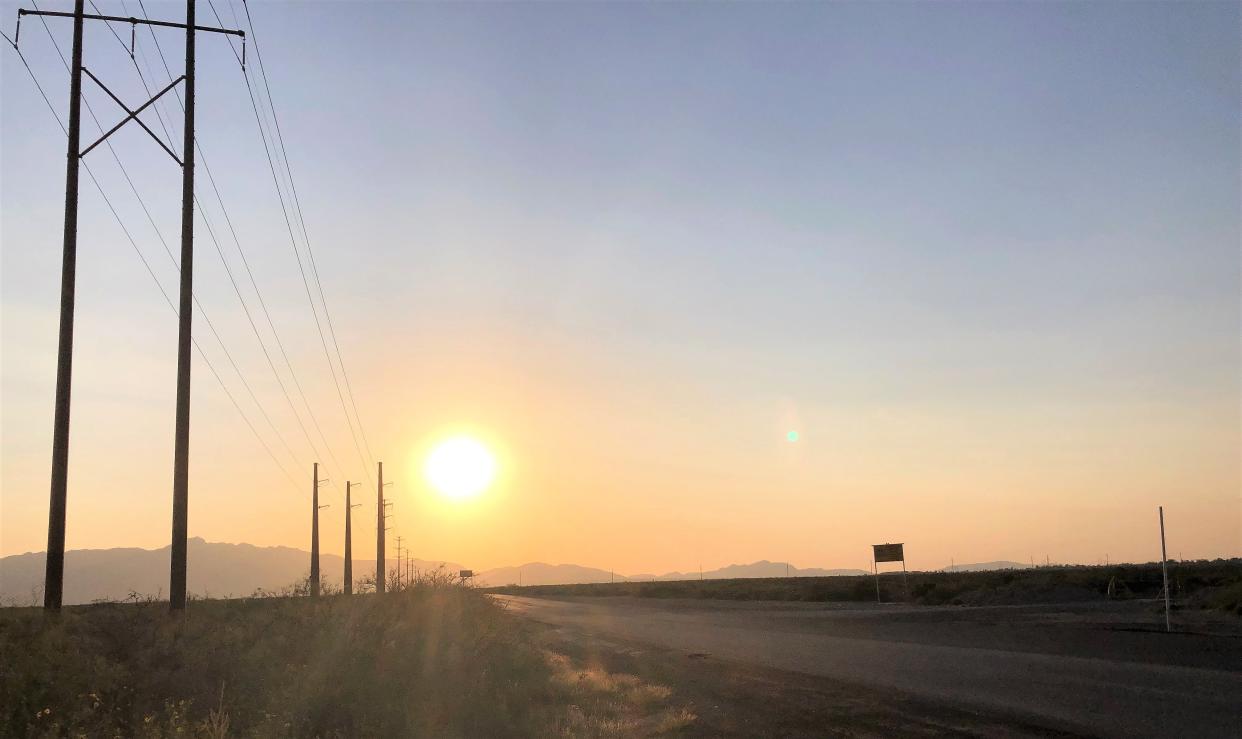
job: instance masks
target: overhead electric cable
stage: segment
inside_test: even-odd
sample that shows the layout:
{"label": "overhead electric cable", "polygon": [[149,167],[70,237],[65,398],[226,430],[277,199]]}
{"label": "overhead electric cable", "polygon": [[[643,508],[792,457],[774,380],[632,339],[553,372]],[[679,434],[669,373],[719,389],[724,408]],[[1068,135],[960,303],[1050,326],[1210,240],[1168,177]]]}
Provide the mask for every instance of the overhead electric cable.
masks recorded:
{"label": "overhead electric cable", "polygon": [[[211,184],[246,270],[250,281],[287,368],[307,412],[335,468],[343,475],[344,467],[336,457],[311,406],[274,323],[245,254],[227,209],[224,205],[218,186],[204,154],[201,145],[196,139],[195,144],[196,150],[201,158]],[[274,365],[241,295],[234,280],[234,288],[242,302],[243,307],[261,345],[279,385],[316,457],[320,456],[291,400],[287,390]],[[169,79],[173,79],[172,73],[154,30],[147,26],[159,57]],[[137,0],[145,20],[149,19],[143,0]],[[225,259],[225,265],[231,280],[234,279]],[[180,106],[185,107],[178,92],[176,96]],[[333,479],[331,485],[340,493],[339,487]],[[253,91],[250,95],[253,104]]]}
{"label": "overhead electric cable", "polygon": [[[367,449],[367,456],[372,466],[374,462],[360,416],[339,345],[314,256],[287,153],[260,47],[246,0],[242,0],[247,21],[268,100],[268,106],[271,113],[288,179],[294,205],[302,230],[304,242],[320,296],[329,330],[357,423],[359,432]],[[343,407],[347,420],[349,416],[348,411]],[[362,457],[362,451],[358,448],[359,456]],[[358,442],[356,437],[354,441],[356,447]],[[351,434],[354,428],[351,422]]]}
{"label": "overhead electric cable", "polygon": [[[146,258],[142,253],[128,228],[125,224],[88,164],[84,160],[82,164],[107,207],[122,230],[138,258],[155,283],[157,288],[175,315],[177,310]],[[228,388],[206,354],[196,340],[192,338],[193,343],[200,356],[241,418],[278,468],[296,489],[297,483],[281,463],[264,440]],[[17,53],[22,63],[52,115],[67,137],[68,131],[22,52],[6,35],[5,39]]]}

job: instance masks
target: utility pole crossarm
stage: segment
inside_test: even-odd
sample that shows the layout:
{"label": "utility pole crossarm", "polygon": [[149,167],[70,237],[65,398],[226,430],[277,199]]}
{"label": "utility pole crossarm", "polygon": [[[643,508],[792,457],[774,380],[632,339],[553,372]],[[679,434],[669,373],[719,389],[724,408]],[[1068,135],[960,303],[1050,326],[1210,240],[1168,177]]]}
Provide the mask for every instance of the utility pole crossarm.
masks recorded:
{"label": "utility pole crossarm", "polygon": [[[188,24],[131,17],[111,16],[82,13],[82,19],[99,20],[109,22],[128,23],[132,25],[145,25],[180,29],[184,30],[190,28]],[[29,10],[19,7],[18,12],[19,18],[26,15],[56,17],[74,18],[75,14],[71,12],[35,10]],[[245,31],[239,30],[196,25],[192,26],[195,31],[218,33],[245,38]]]}

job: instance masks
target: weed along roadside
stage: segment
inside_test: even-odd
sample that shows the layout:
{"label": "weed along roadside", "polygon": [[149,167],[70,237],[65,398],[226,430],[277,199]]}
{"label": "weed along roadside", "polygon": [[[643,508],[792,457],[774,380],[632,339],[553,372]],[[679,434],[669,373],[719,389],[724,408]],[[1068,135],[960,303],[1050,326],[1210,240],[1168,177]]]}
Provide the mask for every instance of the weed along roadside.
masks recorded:
{"label": "weed along roadside", "polygon": [[[918,605],[1014,605],[1115,600],[1156,600],[1162,591],[1161,572],[1158,563],[1099,566],[1061,566],[973,572],[909,572],[907,596],[900,573],[881,576],[884,602],[907,602]],[[743,601],[874,602],[876,597],[872,575],[820,577],[746,578],[699,580],[610,582],[560,585],[506,586],[490,588],[489,592],[513,595],[546,596],[619,596]],[[1170,591],[1178,609],[1241,613],[1242,559],[1222,559],[1210,561],[1179,562],[1170,569]]]}
{"label": "weed along roadside", "polygon": [[578,680],[579,664],[532,637],[531,627],[477,590],[440,584],[413,587],[383,595],[196,600],[184,615],[170,618],[165,603],[140,600],[69,607],[54,621],[32,608],[0,610],[0,736],[536,736],[596,734],[628,735],[636,726],[687,724],[693,717],[671,703],[668,689],[582,667],[591,680]]}

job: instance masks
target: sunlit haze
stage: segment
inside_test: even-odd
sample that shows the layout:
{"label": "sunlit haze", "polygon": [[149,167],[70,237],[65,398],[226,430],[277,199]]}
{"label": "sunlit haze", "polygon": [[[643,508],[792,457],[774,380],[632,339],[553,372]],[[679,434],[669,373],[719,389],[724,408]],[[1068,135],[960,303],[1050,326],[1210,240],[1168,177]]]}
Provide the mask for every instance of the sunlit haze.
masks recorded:
{"label": "sunlit haze", "polygon": [[[870,568],[873,542],[903,542],[911,570],[997,560],[1089,563],[1160,558],[1157,505],[1164,505],[1170,557],[1236,557],[1242,547],[1242,305],[1238,7],[1237,3],[615,3],[250,3],[315,263],[307,259],[300,218],[285,219],[239,65],[225,37],[198,36],[198,138],[228,218],[204,169],[199,171],[195,291],[213,326],[195,313],[194,334],[233,399],[195,355],[191,411],[189,536],[310,549],[311,463],[321,464],[321,551],[343,552],[344,482],[354,482],[353,550],[374,557],[378,470],[383,461],[391,530],[416,557],[481,569],[537,561],[655,574],[770,559],[803,567]],[[86,172],[82,182],[66,548],[167,547],[170,537],[177,320]],[[3,48],[0,84],[0,330],[0,555],[46,549],[65,176],[65,137],[15,55]],[[85,157],[161,285],[176,301],[177,271],[155,232],[177,254],[181,195],[178,166],[132,124],[109,139],[146,202],[154,228],[105,146]],[[84,64],[128,102],[147,99],[133,66],[166,85],[148,33],[139,32],[136,57],[100,22],[86,31]],[[20,47],[63,120],[69,79],[41,23],[24,20]],[[83,90],[105,130],[125,114],[96,87]],[[276,346],[236,247],[235,232],[284,348]],[[3,1],[0,25],[9,34],[18,4]],[[161,102],[178,144],[177,101]],[[182,6],[147,3],[151,13],[184,14]],[[83,141],[100,134],[84,110]]]}

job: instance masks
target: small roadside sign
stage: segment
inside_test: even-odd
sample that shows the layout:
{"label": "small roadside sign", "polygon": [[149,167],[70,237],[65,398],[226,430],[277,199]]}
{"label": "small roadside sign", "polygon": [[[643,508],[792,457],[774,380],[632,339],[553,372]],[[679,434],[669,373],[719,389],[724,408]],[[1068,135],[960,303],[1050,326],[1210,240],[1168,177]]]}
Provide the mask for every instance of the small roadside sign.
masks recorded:
{"label": "small roadside sign", "polygon": [[904,543],[899,543],[873,544],[873,570],[875,574],[877,603],[881,601],[880,575],[878,567],[878,563],[889,562],[902,562],[903,585],[906,591],[906,598],[909,599],[908,582],[906,578],[906,565],[904,557]]}
{"label": "small roadside sign", "polygon": [[874,555],[874,561],[878,563],[883,562],[893,562],[904,561],[903,543],[897,543],[895,544],[888,543],[873,545]]}

